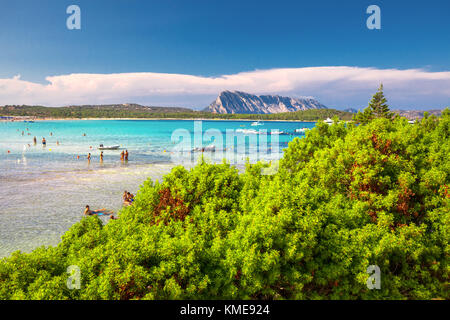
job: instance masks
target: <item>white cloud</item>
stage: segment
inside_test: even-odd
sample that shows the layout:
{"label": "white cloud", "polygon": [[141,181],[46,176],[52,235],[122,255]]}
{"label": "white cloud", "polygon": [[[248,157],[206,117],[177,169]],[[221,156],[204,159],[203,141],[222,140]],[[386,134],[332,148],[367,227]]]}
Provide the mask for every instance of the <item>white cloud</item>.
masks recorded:
{"label": "white cloud", "polygon": [[371,96],[376,90],[381,81],[384,85],[386,94],[391,106],[410,108],[440,108],[450,105],[450,72],[432,72],[420,69],[410,69],[406,70],[351,67],[342,67],[317,67],[259,70],[215,77],[207,77],[178,74],[149,73],[93,74],[73,74],[47,77],[48,84],[41,84],[22,80],[19,75],[9,79],[0,79],[0,105],[11,104],[23,104],[57,106],[76,104],[89,104],[134,102],[149,105],[172,105],[202,108],[209,104],[221,90],[238,90],[258,94],[276,94],[296,96],[313,96],[327,106],[348,107],[361,107],[366,105]]}

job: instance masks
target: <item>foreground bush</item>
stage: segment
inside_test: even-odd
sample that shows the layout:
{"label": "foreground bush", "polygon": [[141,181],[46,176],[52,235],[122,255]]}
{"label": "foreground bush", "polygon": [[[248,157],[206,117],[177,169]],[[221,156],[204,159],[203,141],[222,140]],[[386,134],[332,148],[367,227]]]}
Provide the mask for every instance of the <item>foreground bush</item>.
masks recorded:
{"label": "foreground bush", "polygon": [[[296,139],[289,144],[276,175],[261,175],[262,164],[248,165],[244,174],[228,164],[213,165],[202,162],[189,171],[178,166],[159,183],[148,180],[142,185],[132,206],[122,209],[119,219],[103,225],[96,216],[84,218],[66,233],[57,247],[40,248],[29,254],[17,252],[0,263],[0,299],[435,299],[448,299],[449,257],[449,209],[450,145],[449,138],[450,116],[448,110],[438,119],[432,117],[410,126],[405,119],[377,119],[364,126],[320,124],[308,133],[306,139]],[[381,271],[381,290],[369,290],[366,285],[368,265],[378,265]],[[68,275],[65,270],[71,265],[79,266],[81,273],[81,289],[69,290],[66,285]]]}

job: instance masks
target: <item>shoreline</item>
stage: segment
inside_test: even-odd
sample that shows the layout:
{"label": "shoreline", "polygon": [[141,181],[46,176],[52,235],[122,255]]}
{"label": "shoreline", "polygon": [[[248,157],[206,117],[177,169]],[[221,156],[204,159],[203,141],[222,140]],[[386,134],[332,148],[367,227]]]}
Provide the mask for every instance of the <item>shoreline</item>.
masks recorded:
{"label": "shoreline", "polygon": [[207,118],[39,118],[27,119],[20,119],[10,120],[0,119],[0,122],[12,122],[35,121],[75,121],[98,120],[131,120],[146,121],[153,120],[157,121],[164,120],[173,120],[196,121],[244,121],[253,122],[257,121],[264,122],[300,122],[315,123],[319,121],[324,121],[322,120],[313,121],[301,120],[282,120],[272,119],[268,120],[242,119],[229,119]]}

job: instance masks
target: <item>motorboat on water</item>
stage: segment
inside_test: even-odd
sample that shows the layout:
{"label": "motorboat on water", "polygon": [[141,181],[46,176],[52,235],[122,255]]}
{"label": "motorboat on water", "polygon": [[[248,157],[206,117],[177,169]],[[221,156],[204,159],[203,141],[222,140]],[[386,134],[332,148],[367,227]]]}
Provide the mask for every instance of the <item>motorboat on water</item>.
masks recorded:
{"label": "motorboat on water", "polygon": [[284,132],[277,129],[274,129],[270,131],[270,134],[275,135],[280,135],[284,134]]}
{"label": "motorboat on water", "polygon": [[252,126],[260,126],[264,124],[259,121],[254,121],[256,122],[252,122],[251,125]]}
{"label": "motorboat on water", "polygon": [[98,148],[100,150],[116,150],[121,146],[117,145],[109,146],[105,146],[102,144],[100,144]]}
{"label": "motorboat on water", "polygon": [[237,133],[250,134],[258,134],[258,131],[254,129],[237,129],[236,131]]}
{"label": "motorboat on water", "polygon": [[325,120],[324,119],[324,123],[329,124],[327,125],[332,125],[334,122],[332,119],[328,118]]}
{"label": "motorboat on water", "polygon": [[310,129],[308,128],[301,128],[299,129],[295,129],[295,132],[298,133],[304,133]]}

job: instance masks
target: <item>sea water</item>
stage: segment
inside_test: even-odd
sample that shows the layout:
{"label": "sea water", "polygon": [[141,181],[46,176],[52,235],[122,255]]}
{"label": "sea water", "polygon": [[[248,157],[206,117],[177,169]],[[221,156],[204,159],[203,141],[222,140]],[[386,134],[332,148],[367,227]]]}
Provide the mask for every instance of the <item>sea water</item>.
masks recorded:
{"label": "sea water", "polygon": [[[206,121],[196,122],[189,120],[64,120],[66,121],[0,122],[0,257],[4,257],[17,250],[28,252],[39,246],[57,244],[62,234],[82,218],[84,209],[87,204],[93,209],[106,208],[117,212],[122,206],[122,194],[125,189],[135,194],[143,182],[147,179],[160,180],[173,166],[181,164],[188,167],[196,164],[198,156],[211,157],[212,162],[221,161],[214,155],[232,151],[235,163],[229,159],[231,163],[241,167],[247,158],[258,151],[262,141],[267,144],[269,152],[259,153],[258,160],[273,160],[281,157],[283,150],[293,138],[302,136],[292,134],[284,135],[267,135],[266,140],[259,140],[263,135],[259,135],[255,146],[250,143],[251,134],[244,134],[241,130],[275,130],[292,133],[299,128],[312,128],[316,124],[303,122],[264,122],[262,126],[251,126],[251,121]],[[179,140],[175,139],[174,132],[185,131],[192,136],[192,148],[199,126],[202,134],[211,130],[223,134],[223,144],[216,136],[214,141],[201,137],[204,146],[215,144],[216,152],[194,153],[190,160],[174,157]],[[120,145],[119,150],[105,150],[103,164],[99,160],[100,151],[96,148],[101,144],[105,146]],[[235,146],[226,145],[226,131],[239,135],[245,135],[244,139],[233,139]],[[126,149],[129,153],[129,162],[120,161],[120,153]],[[44,136],[47,142],[45,147],[40,143]],[[91,153],[91,162],[86,159],[87,153]],[[37,138],[37,145],[33,144],[33,137]],[[246,145],[240,149],[239,143]],[[106,222],[108,217],[100,217]]]}

